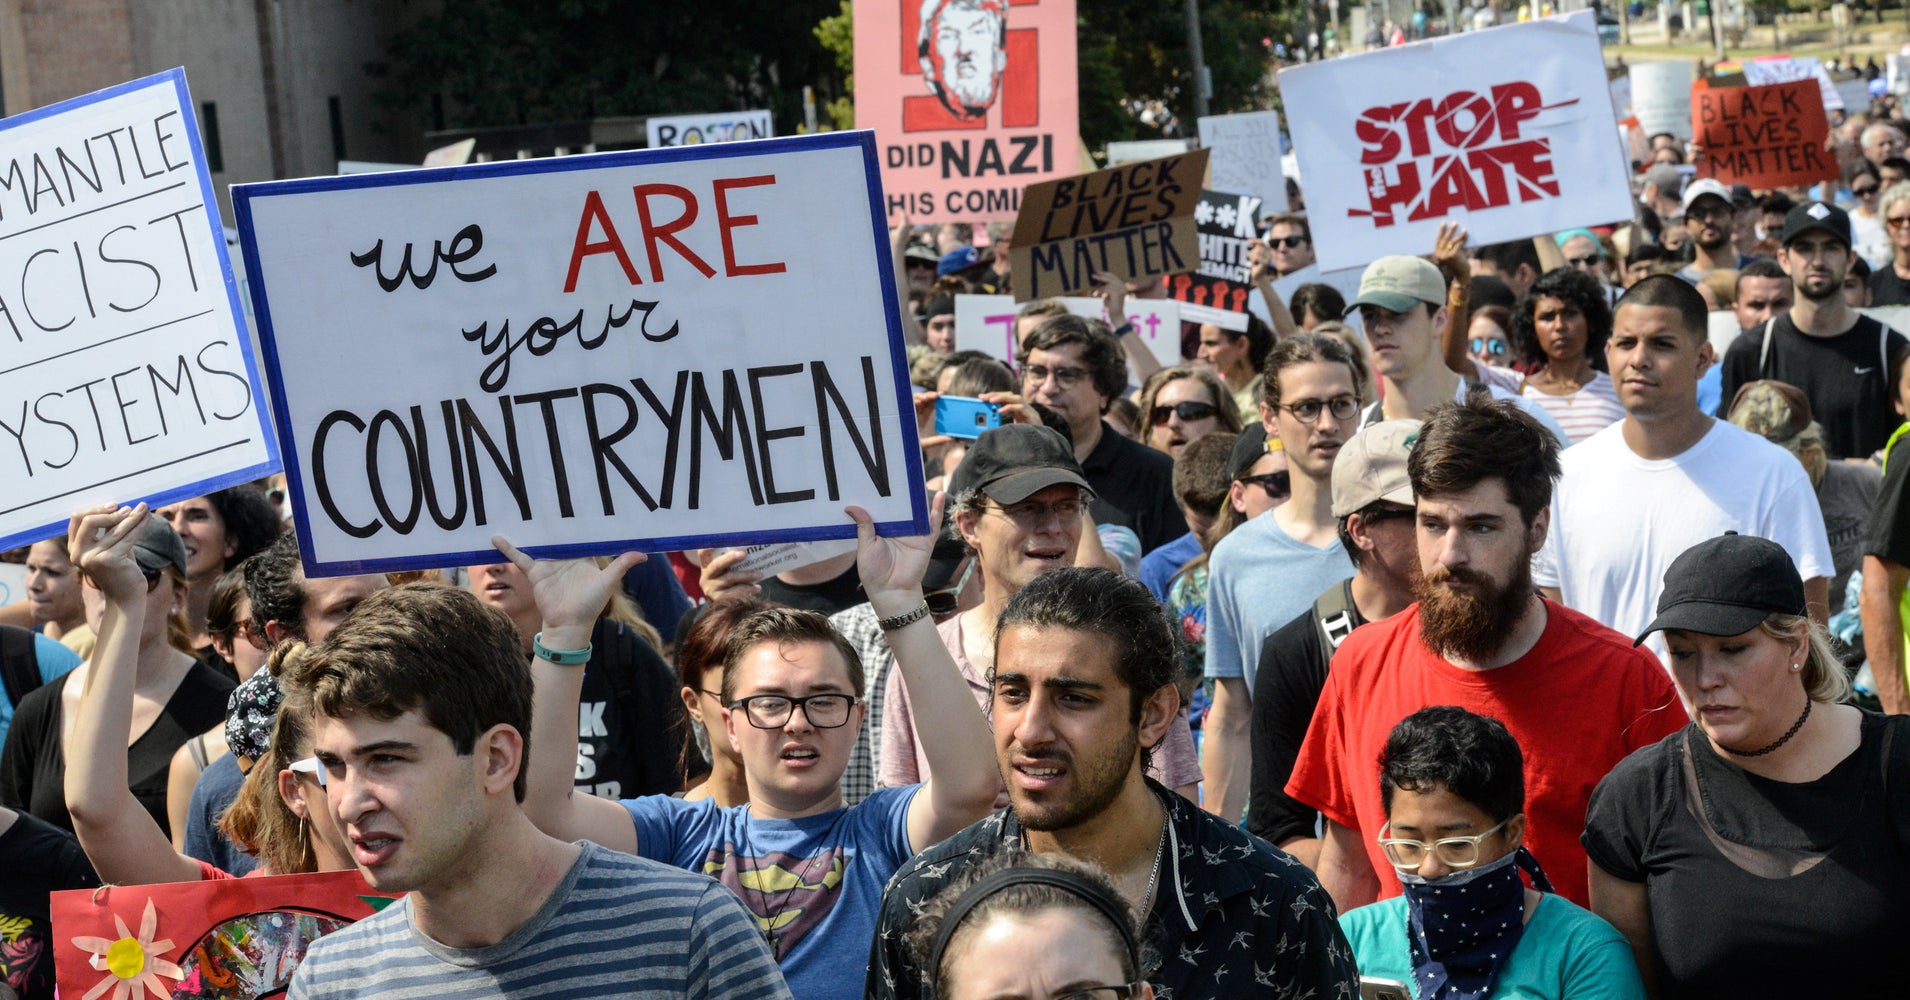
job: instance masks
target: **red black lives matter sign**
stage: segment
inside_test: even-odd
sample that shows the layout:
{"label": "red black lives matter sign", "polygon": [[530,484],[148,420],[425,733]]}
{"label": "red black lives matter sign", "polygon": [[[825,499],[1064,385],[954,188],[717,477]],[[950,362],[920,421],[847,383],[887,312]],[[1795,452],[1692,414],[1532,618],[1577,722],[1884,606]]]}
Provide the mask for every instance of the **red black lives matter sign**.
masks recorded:
{"label": "red black lives matter sign", "polygon": [[1581,12],[1285,69],[1278,77],[1307,200],[1319,265],[1326,271],[1357,267],[1390,253],[1427,253],[1442,221],[1462,222],[1475,244],[1501,242],[1577,226],[1629,219],[1632,211],[1626,155],[1619,138],[1592,14]]}
{"label": "red black lives matter sign", "polygon": [[1022,189],[1030,184],[1080,172],[1074,0],[861,0],[854,6],[856,125],[876,131],[888,214],[892,223],[907,215],[914,222],[1011,220],[1019,209]]}

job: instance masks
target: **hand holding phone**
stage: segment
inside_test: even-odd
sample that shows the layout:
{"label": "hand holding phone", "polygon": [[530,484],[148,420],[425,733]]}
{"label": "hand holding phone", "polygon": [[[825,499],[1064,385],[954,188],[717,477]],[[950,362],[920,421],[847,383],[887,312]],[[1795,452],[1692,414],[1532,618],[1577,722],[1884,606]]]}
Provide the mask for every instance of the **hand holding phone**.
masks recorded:
{"label": "hand holding phone", "polygon": [[1001,426],[1000,406],[975,398],[943,395],[935,403],[935,433],[951,437],[972,440],[985,431]]}

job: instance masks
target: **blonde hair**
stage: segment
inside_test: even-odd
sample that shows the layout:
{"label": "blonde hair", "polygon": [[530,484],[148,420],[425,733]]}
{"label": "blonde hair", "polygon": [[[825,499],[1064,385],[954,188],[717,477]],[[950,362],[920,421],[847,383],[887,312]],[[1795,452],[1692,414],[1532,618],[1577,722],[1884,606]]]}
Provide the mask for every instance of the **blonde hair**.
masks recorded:
{"label": "blonde hair", "polygon": [[1806,468],[1813,487],[1820,486],[1827,471],[1829,461],[1821,425],[1814,421],[1802,430],[1793,433],[1789,430],[1795,415],[1788,401],[1775,388],[1765,384],[1751,384],[1744,392],[1744,396],[1730,412],[1729,420],[1732,424],[1758,435],[1790,451]]}
{"label": "blonde hair", "polygon": [[1805,659],[1801,666],[1801,681],[1811,701],[1827,704],[1847,703],[1852,695],[1852,684],[1841,661],[1830,645],[1825,630],[1804,615],[1771,614],[1758,626],[1766,635],[1783,642],[1795,641],[1801,632],[1805,635],[1807,647]]}
{"label": "blonde hair", "polygon": [[[613,589],[609,601],[599,617],[614,620],[629,627],[661,654],[665,649],[660,633],[643,617],[639,608],[620,586]],[[598,556],[591,559],[600,569],[608,567],[612,560],[604,556]]]}

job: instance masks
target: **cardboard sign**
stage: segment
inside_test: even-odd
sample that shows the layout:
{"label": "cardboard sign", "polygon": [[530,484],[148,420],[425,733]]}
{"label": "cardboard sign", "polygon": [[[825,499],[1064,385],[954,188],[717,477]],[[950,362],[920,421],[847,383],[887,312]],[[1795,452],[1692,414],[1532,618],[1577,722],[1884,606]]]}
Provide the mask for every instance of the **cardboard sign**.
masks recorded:
{"label": "cardboard sign", "polygon": [[[956,346],[958,350],[982,350],[1014,367],[1017,350],[1014,327],[1018,304],[1009,295],[956,295]],[[1125,300],[1124,311],[1138,334],[1161,364],[1168,366],[1180,364],[1180,331],[1183,305],[1171,299],[1146,299],[1130,298]],[[1091,297],[1068,297],[1059,299],[1072,314],[1107,321],[1102,300]]]}
{"label": "cardboard sign", "polygon": [[170,502],[263,476],[278,469],[278,455],[260,399],[258,374],[227,263],[223,231],[183,70],[176,69],[0,121],[0,550],[63,533],[74,509],[101,503]]}
{"label": "cardboard sign", "polygon": [[213,998],[243,1000],[283,996],[312,941],[379,911],[396,898],[373,890],[357,870],[336,872],[129,886],[55,892],[50,898],[54,961],[61,996]]}
{"label": "cardboard sign", "polygon": [[1693,130],[1705,154],[1696,164],[1698,177],[1714,178],[1725,184],[1741,183],[1753,188],[1771,188],[1810,184],[1839,177],[1837,161],[1825,148],[1830,129],[1815,81],[1804,79],[1780,84],[1723,89],[1702,87],[1694,92]]}
{"label": "cardboard sign", "polygon": [[1075,173],[1079,168],[1075,1],[1071,0],[863,0],[854,5],[854,70],[856,126],[877,132],[887,215],[897,223],[905,213],[915,223],[1003,221],[1015,218],[1025,185]]}
{"label": "cardboard sign", "polygon": [[651,116],[647,121],[648,146],[653,148],[769,138],[775,134],[768,109],[717,114],[674,116]]}
{"label": "cardboard sign", "polygon": [[1128,164],[1029,187],[1011,239],[1012,284],[1018,301],[1083,294],[1093,290],[1095,272],[1109,272],[1126,281],[1140,281],[1193,270],[1199,266],[1198,236],[1194,216],[1210,151],[1200,148],[1177,156]]}
{"label": "cardboard sign", "polygon": [[1212,150],[1208,186],[1214,190],[1238,192],[1261,199],[1260,215],[1284,212],[1288,206],[1285,178],[1281,169],[1283,151],[1279,112],[1267,111],[1198,118],[1201,145]]}
{"label": "cardboard sign", "polygon": [[[240,185],[233,192],[272,382],[306,572],[323,576],[494,560],[489,539],[499,534],[544,557],[853,537],[844,505],[863,505],[887,533],[925,531],[926,507],[871,133],[835,134],[477,165],[446,170]],[[830,253],[815,253],[816,233],[830,234]]]}
{"label": "cardboard sign", "polygon": [[1106,148],[1106,160],[1109,167],[1122,164],[1177,155],[1193,147],[1185,139],[1160,139],[1155,140],[1110,141]]}
{"label": "cardboard sign", "polygon": [[1641,62],[1630,68],[1632,111],[1644,136],[1668,133],[1684,140],[1691,139],[1690,93],[1693,81],[1693,67],[1689,62],[1675,61]]}
{"label": "cardboard sign", "polygon": [[1772,56],[1754,59],[1742,63],[1740,70],[1749,86],[1762,86],[1802,80],[1813,81],[1821,97],[1823,108],[1827,110],[1841,110],[1845,107],[1843,97],[1819,58],[1812,57]]}
{"label": "cardboard sign", "polygon": [[1200,267],[1195,273],[1175,275],[1168,280],[1169,294],[1182,303],[1182,317],[1194,323],[1213,324],[1229,330],[1246,331],[1250,298],[1254,293],[1248,280],[1252,268],[1248,245],[1256,235],[1255,221],[1261,214],[1261,199],[1250,195],[1203,191],[1195,215],[1199,233]]}
{"label": "cardboard sign", "polygon": [[1617,133],[1592,13],[1588,10],[1563,17],[1527,22],[1283,69],[1278,77],[1297,153],[1310,180],[1306,196],[1319,265],[1327,271],[1357,266],[1388,254],[1429,252],[1442,222],[1462,223],[1476,245],[1494,243],[1632,217],[1628,163]]}

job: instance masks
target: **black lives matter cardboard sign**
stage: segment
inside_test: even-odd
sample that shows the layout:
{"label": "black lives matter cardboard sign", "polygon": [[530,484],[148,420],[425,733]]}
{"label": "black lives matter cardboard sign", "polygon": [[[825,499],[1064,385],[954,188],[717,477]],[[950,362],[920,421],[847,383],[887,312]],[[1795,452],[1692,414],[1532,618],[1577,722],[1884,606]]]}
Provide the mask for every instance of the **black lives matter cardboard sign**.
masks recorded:
{"label": "black lives matter cardboard sign", "polygon": [[1200,264],[1198,226],[1194,218],[1210,150],[1198,149],[1177,155],[1132,163],[1027,187],[1011,240],[1012,283],[1018,301],[1090,294],[1096,272],[1108,272],[1126,281],[1142,281],[1197,269]]}

